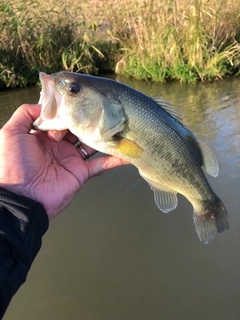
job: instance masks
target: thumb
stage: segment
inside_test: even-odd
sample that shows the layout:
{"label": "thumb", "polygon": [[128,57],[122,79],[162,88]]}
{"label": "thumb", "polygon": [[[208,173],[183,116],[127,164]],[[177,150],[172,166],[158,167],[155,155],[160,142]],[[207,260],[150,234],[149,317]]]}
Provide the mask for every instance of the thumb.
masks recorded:
{"label": "thumb", "polygon": [[41,105],[35,104],[24,104],[18,108],[14,113],[8,122],[4,125],[4,130],[9,129],[14,132],[17,133],[28,133],[30,132],[32,128],[32,124],[40,115],[41,109]]}
{"label": "thumb", "polygon": [[117,167],[130,164],[130,163],[124,160],[123,159],[108,155],[109,156],[104,156],[92,159],[89,161],[84,163],[88,164],[89,178],[91,178],[107,170]]}

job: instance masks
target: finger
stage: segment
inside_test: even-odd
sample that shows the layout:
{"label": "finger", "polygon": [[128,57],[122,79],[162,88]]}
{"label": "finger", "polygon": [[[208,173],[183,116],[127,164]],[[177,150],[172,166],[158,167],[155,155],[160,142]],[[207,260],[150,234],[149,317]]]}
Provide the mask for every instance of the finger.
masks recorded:
{"label": "finger", "polygon": [[41,109],[41,105],[35,104],[24,104],[17,109],[12,116],[9,121],[5,124],[4,128],[7,129],[12,129],[10,130],[16,133],[29,133],[32,127],[32,123],[40,116]]}
{"label": "finger", "polygon": [[48,132],[48,137],[52,140],[56,141],[60,141],[68,134],[68,130],[64,130],[60,131],[56,130],[51,130],[49,131]]}
{"label": "finger", "polygon": [[79,141],[78,137],[73,134],[69,131],[68,131],[64,138],[64,139],[74,145]]}
{"label": "finger", "polygon": [[88,162],[87,162],[89,170],[89,178],[93,177],[107,170],[124,165],[126,165],[130,164],[130,163],[122,159],[112,156],[104,156],[102,157],[96,158],[91,160]]}
{"label": "finger", "polygon": [[76,147],[79,152],[79,153],[84,160],[88,159],[89,158],[98,152],[94,149],[88,146],[80,141],[78,141],[76,145]]}
{"label": "finger", "polygon": [[51,140],[58,141],[58,142],[62,140],[63,139],[69,142],[74,145],[79,141],[79,139],[67,129],[65,130],[50,130],[48,131],[48,135]]}

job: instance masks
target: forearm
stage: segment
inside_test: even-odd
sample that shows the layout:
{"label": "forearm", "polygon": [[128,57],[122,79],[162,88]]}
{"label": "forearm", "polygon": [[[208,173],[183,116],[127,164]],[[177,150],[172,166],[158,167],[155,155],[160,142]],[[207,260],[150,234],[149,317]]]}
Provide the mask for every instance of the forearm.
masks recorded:
{"label": "forearm", "polygon": [[41,246],[43,233],[44,234],[48,227],[48,217],[42,205],[28,198],[14,194],[4,189],[0,188],[0,319],[2,318],[13,296],[24,282],[33,261]]}

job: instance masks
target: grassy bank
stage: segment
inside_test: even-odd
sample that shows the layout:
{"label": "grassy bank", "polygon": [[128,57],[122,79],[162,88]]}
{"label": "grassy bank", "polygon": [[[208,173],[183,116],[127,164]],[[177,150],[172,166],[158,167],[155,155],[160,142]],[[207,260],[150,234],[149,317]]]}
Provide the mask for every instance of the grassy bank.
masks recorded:
{"label": "grassy bank", "polygon": [[[80,14],[81,8],[74,6],[74,0],[70,3],[64,2],[58,2],[56,8],[54,2],[46,1],[23,1],[19,0],[7,1],[0,0],[0,26],[1,30],[0,39],[0,87],[5,85],[10,87],[37,84],[39,71],[45,71],[49,73],[55,72],[63,69],[71,71],[90,73],[96,74],[107,69],[114,70],[114,63],[111,56],[117,43],[109,41],[91,40],[89,35],[94,33],[95,24],[93,23],[86,27],[86,20],[84,16]],[[69,5],[72,10],[69,10]]]}
{"label": "grassy bank", "polygon": [[61,2],[43,0],[31,1],[11,0],[13,1],[0,0],[0,87],[7,87],[34,85],[38,80],[38,71],[44,71],[50,73],[61,70],[65,70],[95,74],[106,72],[115,72],[131,76],[138,79],[158,81],[177,80],[189,82],[210,80],[230,74],[235,74],[239,71],[240,51],[240,27],[239,6],[235,0],[127,0],[118,1],[108,0],[97,2],[91,0],[84,1],[70,0]]}

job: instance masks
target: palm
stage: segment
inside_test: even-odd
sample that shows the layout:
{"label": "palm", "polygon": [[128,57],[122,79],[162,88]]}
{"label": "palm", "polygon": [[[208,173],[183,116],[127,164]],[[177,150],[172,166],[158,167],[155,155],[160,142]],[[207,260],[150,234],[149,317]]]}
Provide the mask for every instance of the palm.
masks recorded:
{"label": "palm", "polygon": [[[16,111],[10,120],[1,131],[0,136],[0,157],[1,161],[0,170],[0,186],[4,187],[14,192],[28,197],[41,203],[44,207],[50,219],[52,219],[68,205],[75,194],[87,180],[97,174],[106,170],[127,163],[112,156],[101,157],[85,162],[82,157],[80,150],[75,148],[71,140],[77,138],[71,135],[71,139],[64,139],[59,142],[53,141],[49,138],[47,134],[42,132],[30,132],[33,121],[39,116],[40,110],[40,106],[36,106],[24,105]],[[95,150],[89,148],[90,155],[94,154]]]}
{"label": "palm", "polygon": [[[46,134],[39,132],[35,133],[37,134],[25,136],[27,141],[22,141],[22,146],[24,145],[28,146],[26,151],[23,148],[23,164],[27,165],[28,171],[23,186],[23,192],[27,194],[32,198],[42,203],[51,215],[54,215],[65,208],[69,203],[74,195],[89,178],[88,164],[81,158],[78,151],[70,142],[63,140],[59,142],[51,141]],[[21,170],[21,165],[17,170]]]}

